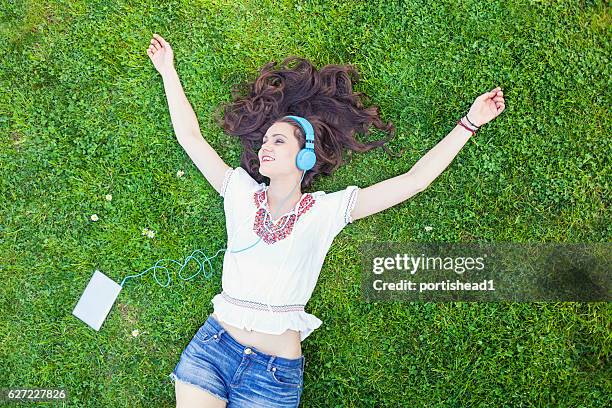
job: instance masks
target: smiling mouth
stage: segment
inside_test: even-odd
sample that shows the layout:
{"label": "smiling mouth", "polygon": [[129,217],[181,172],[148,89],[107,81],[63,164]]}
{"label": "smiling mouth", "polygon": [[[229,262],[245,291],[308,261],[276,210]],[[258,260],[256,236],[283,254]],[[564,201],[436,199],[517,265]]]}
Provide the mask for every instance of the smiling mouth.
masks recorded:
{"label": "smiling mouth", "polygon": [[271,158],[268,156],[264,156],[261,160],[261,162],[271,162],[275,160],[276,159]]}

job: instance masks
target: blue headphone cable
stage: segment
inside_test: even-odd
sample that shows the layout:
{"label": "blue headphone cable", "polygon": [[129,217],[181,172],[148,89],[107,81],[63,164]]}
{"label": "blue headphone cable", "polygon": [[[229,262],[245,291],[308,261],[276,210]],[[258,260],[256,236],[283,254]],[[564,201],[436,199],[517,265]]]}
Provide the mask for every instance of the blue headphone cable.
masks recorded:
{"label": "blue headphone cable", "polygon": [[[186,258],[185,263],[181,265],[179,261],[167,258],[157,261],[155,265],[152,267],[139,274],[126,276],[121,282],[120,286],[123,287],[127,279],[138,277],[148,272],[149,270],[154,269],[153,276],[156,282],[163,287],[167,287],[171,281],[170,274],[165,266],[158,266],[159,263],[165,260],[169,260],[181,266],[178,275],[181,280],[188,281],[194,278],[201,272],[205,270],[199,260],[193,255],[200,252],[204,257],[209,266],[211,271],[208,275],[204,272],[204,277],[207,279],[211,277],[214,271],[210,260],[214,259],[221,251],[227,250],[227,248],[222,248],[213,256],[208,258],[202,250],[198,249]],[[181,274],[183,270],[192,258],[200,265],[200,267],[197,272],[188,278],[183,278]],[[155,271],[159,268],[166,270],[167,280],[165,285],[159,282]],[[260,236],[257,241],[248,247],[238,250],[230,250],[231,253],[236,253],[244,251],[251,248],[260,242],[262,238]],[[305,170],[299,182],[296,186],[300,184],[305,174]],[[284,200],[282,204],[286,202],[291,194]]]}

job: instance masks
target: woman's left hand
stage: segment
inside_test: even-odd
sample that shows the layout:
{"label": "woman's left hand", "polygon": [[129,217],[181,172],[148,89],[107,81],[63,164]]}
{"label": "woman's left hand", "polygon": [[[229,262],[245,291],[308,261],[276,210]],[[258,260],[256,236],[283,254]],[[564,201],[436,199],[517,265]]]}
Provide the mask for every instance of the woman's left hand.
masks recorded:
{"label": "woman's left hand", "polygon": [[480,127],[494,119],[502,113],[505,109],[505,101],[500,86],[491,91],[478,96],[472,105],[467,115],[470,121],[472,121],[475,125]]}

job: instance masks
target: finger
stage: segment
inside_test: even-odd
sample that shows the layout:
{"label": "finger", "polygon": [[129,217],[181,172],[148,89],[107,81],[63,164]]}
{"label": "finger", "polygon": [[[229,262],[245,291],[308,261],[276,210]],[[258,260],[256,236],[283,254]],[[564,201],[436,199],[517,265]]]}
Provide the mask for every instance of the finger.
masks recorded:
{"label": "finger", "polygon": [[162,48],[161,44],[155,38],[151,38],[151,44],[158,50]]}
{"label": "finger", "polygon": [[489,92],[488,91],[488,95],[492,97],[496,95],[503,95],[503,94],[500,87],[496,87],[496,88]]}
{"label": "finger", "polygon": [[157,50],[161,49],[162,48],[160,43],[155,39],[151,39],[151,43],[156,49]]}
{"label": "finger", "polygon": [[492,98],[492,96],[490,92],[486,92],[486,93],[480,95],[477,99],[482,100],[480,101],[485,101],[491,98]]}
{"label": "finger", "polygon": [[158,43],[161,46],[159,47],[164,47],[165,45],[165,44],[162,37],[157,34],[154,34],[154,38]]}
{"label": "finger", "polygon": [[164,46],[168,46],[168,44],[166,40],[164,38],[157,34],[154,34],[154,38],[155,38]]}

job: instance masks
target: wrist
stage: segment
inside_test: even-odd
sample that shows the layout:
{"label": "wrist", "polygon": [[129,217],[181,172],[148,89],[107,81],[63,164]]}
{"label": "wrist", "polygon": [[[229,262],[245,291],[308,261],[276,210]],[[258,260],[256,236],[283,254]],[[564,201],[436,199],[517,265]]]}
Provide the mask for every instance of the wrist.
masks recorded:
{"label": "wrist", "polygon": [[456,125],[462,128],[466,131],[470,133],[470,136],[474,136],[478,129],[479,128],[475,127],[471,126],[464,116],[457,121]]}
{"label": "wrist", "polygon": [[162,79],[167,79],[165,78],[173,76],[177,74],[175,69],[173,65],[172,67],[166,69],[162,71],[160,71],[160,76],[161,74]]}
{"label": "wrist", "polygon": [[462,133],[470,137],[470,139],[473,135],[474,137],[475,131],[470,128],[469,128],[460,120],[459,119],[456,123],[456,127],[459,128]]}
{"label": "wrist", "polygon": [[477,130],[483,125],[476,122],[475,119],[469,117],[469,113],[462,118],[464,123],[474,130]]}
{"label": "wrist", "polygon": [[470,124],[469,121],[467,121],[465,117],[462,117],[459,121],[458,123],[468,130],[475,133],[476,132],[479,130],[478,127],[476,127]]}

